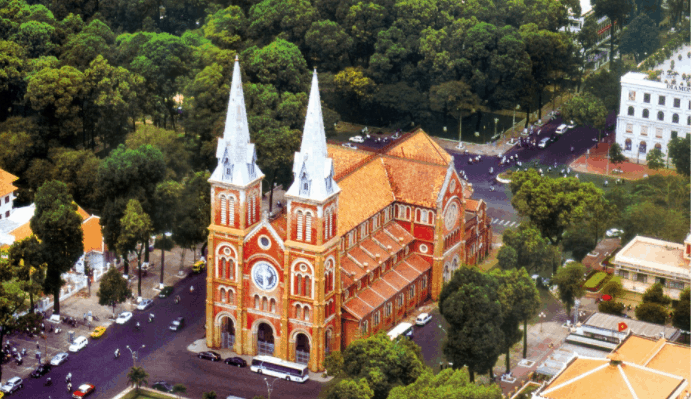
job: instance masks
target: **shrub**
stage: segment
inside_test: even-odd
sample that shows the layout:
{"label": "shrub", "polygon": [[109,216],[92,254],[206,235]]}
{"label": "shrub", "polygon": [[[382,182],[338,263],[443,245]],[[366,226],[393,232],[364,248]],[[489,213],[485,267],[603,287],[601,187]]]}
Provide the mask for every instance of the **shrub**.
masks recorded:
{"label": "shrub", "polygon": [[665,307],[657,303],[644,303],[636,307],[635,314],[637,319],[643,321],[659,324],[664,324],[667,316],[667,312]]}
{"label": "shrub", "polygon": [[584,286],[584,288],[585,288],[591,291],[596,291],[599,286],[607,276],[607,273],[603,272],[597,272],[591,277],[587,280]]}
{"label": "shrub", "polygon": [[598,311],[604,313],[616,315],[621,315],[625,307],[623,303],[619,302],[609,301],[603,301],[598,304]]}
{"label": "shrub", "polygon": [[673,60],[671,60],[670,64],[670,68],[673,69],[674,69],[675,65],[675,61]]}
{"label": "shrub", "polygon": [[682,56],[680,53],[678,56],[678,60],[682,61],[680,60],[682,60]]}

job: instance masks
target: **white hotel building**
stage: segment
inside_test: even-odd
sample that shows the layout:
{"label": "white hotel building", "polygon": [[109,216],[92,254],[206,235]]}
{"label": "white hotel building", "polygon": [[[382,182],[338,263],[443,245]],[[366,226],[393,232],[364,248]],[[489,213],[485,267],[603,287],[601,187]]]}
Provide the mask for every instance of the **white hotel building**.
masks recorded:
{"label": "white hotel building", "polygon": [[671,139],[691,134],[691,88],[687,86],[680,86],[649,80],[647,74],[635,72],[629,72],[620,79],[622,84],[620,107],[616,131],[616,141],[621,147],[625,156],[631,161],[645,162],[647,152],[654,148],[659,148],[666,157],[668,153],[667,145]]}

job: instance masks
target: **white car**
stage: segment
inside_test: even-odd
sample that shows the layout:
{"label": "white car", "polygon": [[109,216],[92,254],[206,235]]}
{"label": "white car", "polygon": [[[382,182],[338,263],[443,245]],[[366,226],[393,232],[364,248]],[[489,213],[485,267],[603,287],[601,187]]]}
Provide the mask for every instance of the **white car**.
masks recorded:
{"label": "white car", "polygon": [[53,366],[57,366],[65,362],[68,358],[68,353],[63,352],[55,355],[49,363]]}
{"label": "white car", "polygon": [[567,126],[568,129],[570,130],[575,128],[576,126],[576,125],[572,119],[569,124]]}
{"label": "white car", "polygon": [[137,309],[140,310],[145,310],[154,304],[152,299],[144,299],[138,304]]}
{"label": "white car", "polygon": [[563,265],[565,266],[566,265],[570,263],[572,263],[576,261],[573,259],[566,259]]}
{"label": "white car", "polygon": [[119,314],[115,322],[118,324],[124,324],[131,319],[133,315],[132,314],[131,312],[123,312]]}
{"label": "white car", "polygon": [[362,136],[354,136],[349,138],[350,141],[358,143],[364,143],[364,140]]}
{"label": "white car", "polygon": [[421,313],[416,319],[416,325],[421,326],[423,326],[428,323],[432,319],[432,315],[431,315],[427,313]]}
{"label": "white car", "polygon": [[611,229],[606,231],[606,236],[611,238],[612,237],[617,237],[621,236],[624,232],[623,230],[615,228],[613,228]]}
{"label": "white car", "polygon": [[14,377],[10,379],[1,387],[0,386],[0,390],[5,393],[13,393],[22,388],[23,386],[23,380],[19,377]]}
{"label": "white car", "polygon": [[84,348],[85,348],[88,343],[87,337],[81,336],[75,339],[73,344],[69,346],[68,350],[71,352],[77,352]]}
{"label": "white car", "polygon": [[342,146],[348,148],[352,149],[356,149],[358,148],[354,145],[350,143],[343,143]]}

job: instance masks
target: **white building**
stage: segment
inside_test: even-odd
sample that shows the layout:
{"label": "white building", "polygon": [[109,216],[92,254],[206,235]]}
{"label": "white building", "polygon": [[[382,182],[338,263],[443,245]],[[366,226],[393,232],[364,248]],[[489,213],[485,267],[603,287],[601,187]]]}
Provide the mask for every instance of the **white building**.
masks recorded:
{"label": "white building", "polygon": [[14,182],[19,178],[1,169],[0,170],[0,220],[7,218],[9,218],[13,211],[13,201],[16,197],[14,193],[18,188],[14,186]]}
{"label": "white building", "polygon": [[617,121],[616,142],[622,147],[623,153],[630,161],[645,162],[647,152],[654,148],[659,148],[666,157],[668,153],[668,144],[671,139],[688,135],[691,130],[691,87],[683,86],[649,80],[647,74],[635,72],[629,72],[621,78],[622,88],[621,92],[620,111]]}
{"label": "white building", "polygon": [[637,236],[616,254],[612,263],[615,265],[617,275],[621,276],[623,287],[627,290],[643,293],[652,285],[659,282],[664,286],[664,293],[677,301],[682,290],[691,285],[691,271],[690,267],[691,253],[691,234],[689,234],[683,244],[668,242],[647,237]]}
{"label": "white building", "polygon": [[[609,51],[610,53],[609,40],[610,36],[613,30],[611,21],[605,16],[598,18],[595,15],[593,7],[590,0],[579,0],[581,9],[580,15],[576,14],[570,8],[567,25],[558,30],[577,35],[584,26],[586,19],[595,19],[597,26],[597,33],[598,37],[596,42],[591,48],[581,49],[585,54],[586,65],[590,64],[591,70],[596,70],[609,61]],[[621,30],[615,26],[615,34],[619,34]],[[615,55],[617,50],[615,49]]]}

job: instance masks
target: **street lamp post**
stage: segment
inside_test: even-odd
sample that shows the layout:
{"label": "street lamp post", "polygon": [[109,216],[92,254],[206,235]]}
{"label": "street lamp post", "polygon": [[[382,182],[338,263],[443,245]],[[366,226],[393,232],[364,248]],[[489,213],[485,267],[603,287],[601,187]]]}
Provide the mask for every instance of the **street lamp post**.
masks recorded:
{"label": "street lamp post", "polygon": [[513,118],[512,131],[515,135],[515,123],[516,111],[520,109],[520,105],[518,105],[514,108],[513,113]]}
{"label": "street lamp post", "polygon": [[264,380],[267,386],[267,392],[268,394],[267,399],[270,399],[271,397],[271,393],[273,390],[273,384],[279,379],[280,379],[279,377],[275,378],[270,384],[265,376]]}
{"label": "street lamp post", "polygon": [[540,330],[541,334],[543,330],[543,321],[545,317],[546,319],[546,314],[543,312],[542,311],[539,315],[540,321]]}
{"label": "street lamp post", "polygon": [[136,363],[138,356],[138,355],[137,351],[142,349],[145,348],[145,345],[142,345],[138,350],[134,351],[131,349],[129,345],[126,346],[126,347],[131,353],[133,361],[133,367],[136,367]]}
{"label": "street lamp post", "polygon": [[[497,126],[498,118],[494,118],[494,136],[492,137],[496,137],[497,135]],[[497,145],[497,141],[495,141],[495,146]]]}

